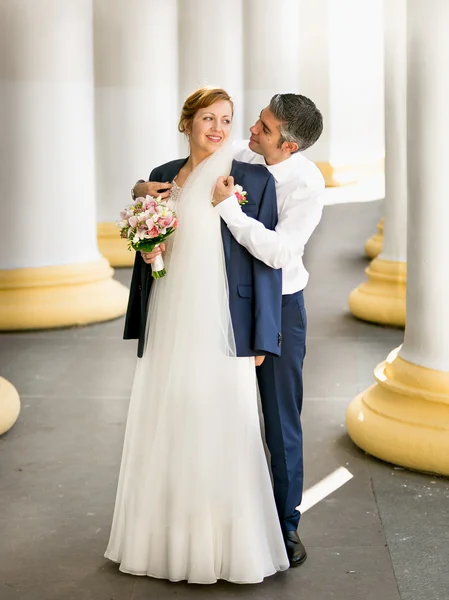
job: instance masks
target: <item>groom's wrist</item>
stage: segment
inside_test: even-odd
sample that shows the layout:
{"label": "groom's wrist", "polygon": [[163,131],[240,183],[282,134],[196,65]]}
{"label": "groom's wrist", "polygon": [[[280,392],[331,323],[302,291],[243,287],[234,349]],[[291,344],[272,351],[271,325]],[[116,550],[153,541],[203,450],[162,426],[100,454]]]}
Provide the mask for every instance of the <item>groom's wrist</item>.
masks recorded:
{"label": "groom's wrist", "polygon": [[216,205],[215,206],[221,217],[225,222],[227,224],[231,224],[235,221],[239,219],[243,213],[240,205],[234,193],[232,196],[230,196]]}
{"label": "groom's wrist", "polygon": [[137,181],[131,190],[131,195],[133,200],[135,200],[137,196],[136,195],[135,191],[136,187],[140,184],[145,183],[145,180],[141,180],[141,179]]}

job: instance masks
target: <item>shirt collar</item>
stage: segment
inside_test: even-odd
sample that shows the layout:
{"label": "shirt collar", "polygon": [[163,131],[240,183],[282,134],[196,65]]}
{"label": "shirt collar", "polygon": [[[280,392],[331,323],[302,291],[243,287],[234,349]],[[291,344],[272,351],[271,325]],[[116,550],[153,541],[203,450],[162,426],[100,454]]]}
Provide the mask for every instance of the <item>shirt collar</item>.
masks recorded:
{"label": "shirt collar", "polygon": [[265,161],[263,161],[266,167],[273,176],[278,183],[283,183],[288,179],[290,174],[296,165],[296,155],[292,155],[287,159],[276,164],[272,165],[267,165]]}

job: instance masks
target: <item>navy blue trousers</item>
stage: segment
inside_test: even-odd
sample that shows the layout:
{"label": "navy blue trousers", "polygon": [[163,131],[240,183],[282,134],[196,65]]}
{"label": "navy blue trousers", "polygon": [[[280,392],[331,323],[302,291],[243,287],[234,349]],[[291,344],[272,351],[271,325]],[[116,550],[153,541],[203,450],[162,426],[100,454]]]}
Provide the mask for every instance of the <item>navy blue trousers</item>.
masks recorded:
{"label": "navy blue trousers", "polygon": [[280,357],[266,356],[265,361],[257,370],[265,428],[266,440],[271,456],[271,465],[273,477],[275,499],[281,525],[284,532],[297,530],[301,514],[295,508],[301,503],[303,488],[303,441],[301,421],[301,414],[303,399],[303,383],[302,378],[303,362],[306,350],[306,334],[307,320],[302,290],[294,294],[282,296],[282,352]]}

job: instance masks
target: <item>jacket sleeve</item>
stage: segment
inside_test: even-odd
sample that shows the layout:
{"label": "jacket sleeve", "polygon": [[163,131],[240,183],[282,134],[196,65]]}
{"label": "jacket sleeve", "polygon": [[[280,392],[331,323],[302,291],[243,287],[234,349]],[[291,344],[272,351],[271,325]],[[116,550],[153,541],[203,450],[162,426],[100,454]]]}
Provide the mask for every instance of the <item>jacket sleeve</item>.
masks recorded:
{"label": "jacket sleeve", "polygon": [[140,322],[141,290],[141,264],[143,261],[140,253],[136,252],[135,257],[131,281],[130,287],[130,291],[125,319],[124,335],[123,336],[124,339],[138,339],[140,331]]}
{"label": "jacket sleeve", "polygon": [[275,229],[264,225],[261,219],[256,220],[246,215],[242,210],[235,196],[231,196],[217,206],[218,211],[236,240],[245,247],[254,256],[274,268],[283,268],[291,261],[292,257],[300,253],[320,221],[323,208],[323,201],[322,194],[325,184],[319,181],[316,185],[295,190],[286,197],[281,215]]}
{"label": "jacket sleeve", "polygon": [[[141,256],[140,252],[135,252],[135,257],[131,281],[129,298],[125,320],[124,339],[138,339],[142,337],[142,332],[146,318],[146,310],[152,279],[147,276],[149,267],[144,262]],[[158,181],[160,176],[159,170],[156,168],[150,174],[149,181]]]}

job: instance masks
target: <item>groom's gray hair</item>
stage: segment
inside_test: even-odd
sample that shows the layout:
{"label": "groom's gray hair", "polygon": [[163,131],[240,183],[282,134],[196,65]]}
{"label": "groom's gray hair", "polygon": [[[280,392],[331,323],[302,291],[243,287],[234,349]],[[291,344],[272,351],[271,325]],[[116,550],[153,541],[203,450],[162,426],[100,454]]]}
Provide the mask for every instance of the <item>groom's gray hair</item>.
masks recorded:
{"label": "groom's gray hair", "polygon": [[279,127],[281,138],[279,144],[279,148],[285,141],[297,143],[299,147],[297,151],[302,151],[313,145],[319,138],[323,130],[323,118],[321,113],[312,100],[302,95],[289,93],[274,95],[270,102],[269,108],[276,118],[283,123]]}

